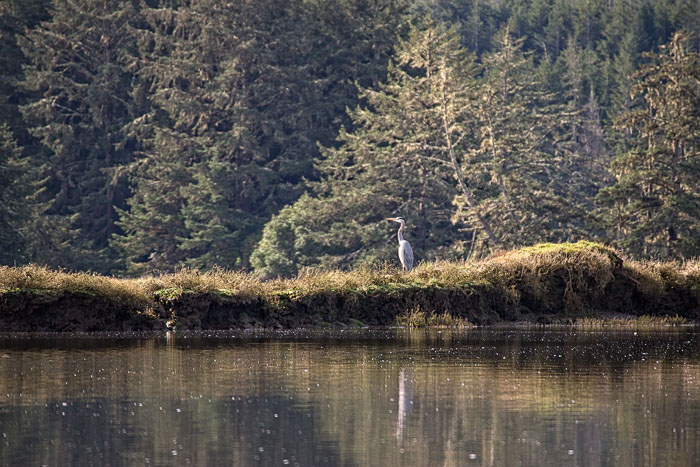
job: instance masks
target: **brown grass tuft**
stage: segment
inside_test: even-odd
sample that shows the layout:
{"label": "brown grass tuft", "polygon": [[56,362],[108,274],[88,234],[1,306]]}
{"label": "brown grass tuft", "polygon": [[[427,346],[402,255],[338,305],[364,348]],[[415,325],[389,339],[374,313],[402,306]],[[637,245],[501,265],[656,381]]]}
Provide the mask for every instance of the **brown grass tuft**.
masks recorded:
{"label": "brown grass tuft", "polygon": [[395,321],[398,326],[410,327],[413,328],[432,327],[455,328],[469,328],[476,326],[464,318],[457,317],[452,315],[447,312],[439,313],[421,311],[419,307],[406,313],[398,315]]}

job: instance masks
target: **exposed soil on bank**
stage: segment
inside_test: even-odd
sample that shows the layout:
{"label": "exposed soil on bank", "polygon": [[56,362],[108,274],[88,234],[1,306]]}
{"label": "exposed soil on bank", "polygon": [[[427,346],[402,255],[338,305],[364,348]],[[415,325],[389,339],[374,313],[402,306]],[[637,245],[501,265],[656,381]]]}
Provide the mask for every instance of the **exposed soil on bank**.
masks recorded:
{"label": "exposed soil on bank", "polygon": [[0,332],[137,331],[174,329],[191,330],[215,330],[253,328],[287,329],[316,326],[379,326],[409,323],[412,317],[448,316],[461,323],[487,325],[505,322],[525,322],[549,324],[570,323],[584,319],[648,316],[657,317],[678,316],[685,322],[700,322],[700,268],[697,263],[626,263],[618,253],[600,245],[582,242],[577,244],[543,245],[505,253],[478,263],[434,263],[423,265],[409,274],[387,268],[374,271],[316,273],[285,281],[261,282],[252,276],[222,271],[207,273],[184,271],[171,275],[131,280],[50,271],[36,267],[0,268]]}

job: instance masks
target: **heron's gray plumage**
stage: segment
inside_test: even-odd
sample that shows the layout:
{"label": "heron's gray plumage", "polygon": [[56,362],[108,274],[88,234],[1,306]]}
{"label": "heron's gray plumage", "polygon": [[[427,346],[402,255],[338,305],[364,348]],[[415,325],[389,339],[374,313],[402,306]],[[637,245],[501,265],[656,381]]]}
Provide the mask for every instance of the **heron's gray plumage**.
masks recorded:
{"label": "heron's gray plumage", "polygon": [[411,271],[413,266],[413,254],[412,249],[408,241],[404,240],[400,242],[398,251],[399,253],[399,258],[403,267],[408,271]]}
{"label": "heron's gray plumage", "polygon": [[398,234],[399,245],[398,252],[400,261],[404,269],[408,271],[411,271],[413,267],[413,261],[414,261],[412,249],[408,241],[403,238],[403,232],[405,225],[405,220],[400,217],[396,218],[387,218],[387,220],[391,220],[395,222],[400,223]]}

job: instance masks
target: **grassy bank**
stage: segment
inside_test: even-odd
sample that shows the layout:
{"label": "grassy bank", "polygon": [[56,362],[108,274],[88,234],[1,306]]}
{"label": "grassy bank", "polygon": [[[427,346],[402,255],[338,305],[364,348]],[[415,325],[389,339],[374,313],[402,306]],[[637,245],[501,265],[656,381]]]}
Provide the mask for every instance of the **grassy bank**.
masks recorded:
{"label": "grassy bank", "polygon": [[295,328],[300,326],[353,325],[451,325],[490,324],[502,321],[527,321],[545,323],[562,323],[623,316],[679,317],[669,323],[700,321],[700,263],[694,261],[682,263],[637,262],[625,261],[614,251],[599,244],[580,242],[560,245],[544,244],[503,253],[478,262],[438,262],[421,264],[409,274],[387,266],[343,272],[304,272],[294,279],[261,281],[253,275],[221,270],[206,272],[191,270],[136,279],[121,279],[90,274],[58,272],[35,266],[0,268],[0,331],[91,331],[164,329],[169,326],[184,329],[221,329],[255,327]]}

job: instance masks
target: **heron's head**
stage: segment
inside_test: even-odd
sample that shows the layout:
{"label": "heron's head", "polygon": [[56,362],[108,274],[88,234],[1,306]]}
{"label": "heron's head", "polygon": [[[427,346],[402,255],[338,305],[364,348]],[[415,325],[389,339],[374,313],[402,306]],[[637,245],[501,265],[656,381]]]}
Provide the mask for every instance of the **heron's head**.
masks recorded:
{"label": "heron's head", "polygon": [[391,217],[385,219],[388,220],[403,224],[405,224],[405,220],[401,217]]}

